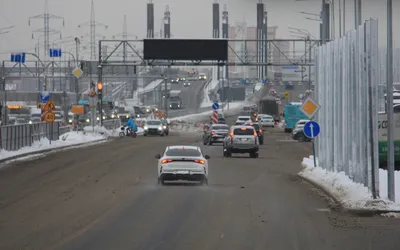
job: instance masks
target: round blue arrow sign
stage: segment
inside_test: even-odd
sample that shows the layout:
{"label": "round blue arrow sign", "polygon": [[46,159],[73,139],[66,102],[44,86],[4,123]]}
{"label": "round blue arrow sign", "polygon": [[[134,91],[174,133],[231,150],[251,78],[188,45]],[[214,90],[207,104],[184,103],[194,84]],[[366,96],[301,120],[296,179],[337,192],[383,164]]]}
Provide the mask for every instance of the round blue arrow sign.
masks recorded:
{"label": "round blue arrow sign", "polygon": [[50,93],[47,91],[43,91],[41,92],[40,93],[40,98],[42,102],[46,102],[49,101],[50,97]]}
{"label": "round blue arrow sign", "polygon": [[318,123],[314,121],[308,121],[304,126],[303,130],[305,135],[309,138],[314,138],[318,136],[320,132],[320,127]]}
{"label": "round blue arrow sign", "polygon": [[218,110],[219,109],[219,105],[216,101],[212,106],[213,111],[214,110]]}

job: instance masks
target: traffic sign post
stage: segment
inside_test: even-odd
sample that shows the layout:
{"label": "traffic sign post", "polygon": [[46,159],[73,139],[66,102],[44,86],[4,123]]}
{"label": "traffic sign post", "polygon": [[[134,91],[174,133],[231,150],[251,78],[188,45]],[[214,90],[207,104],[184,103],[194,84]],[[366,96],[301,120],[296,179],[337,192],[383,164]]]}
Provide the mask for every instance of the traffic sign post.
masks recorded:
{"label": "traffic sign post", "polygon": [[53,123],[55,120],[55,114],[53,112],[49,111],[45,113],[44,118],[47,123]]}
{"label": "traffic sign post", "polygon": [[289,98],[289,92],[284,92],[284,96],[286,100],[287,99]]}
{"label": "traffic sign post", "polygon": [[213,102],[212,109],[214,110],[218,110],[219,109],[219,105],[216,101],[214,104]]}
{"label": "traffic sign post", "polygon": [[72,71],[72,73],[76,78],[80,78],[82,76],[83,72],[81,68],[77,67]]}
{"label": "traffic sign post", "polygon": [[320,127],[318,123],[314,121],[310,121],[305,124],[303,129],[305,136],[312,139],[318,136],[320,132]]}
{"label": "traffic sign post", "polygon": [[308,97],[302,104],[300,107],[300,110],[310,119],[312,119],[320,108],[320,105],[316,102],[310,97]]}
{"label": "traffic sign post", "polygon": [[47,91],[42,91],[40,94],[40,99],[42,103],[47,103],[50,99],[50,93]]}

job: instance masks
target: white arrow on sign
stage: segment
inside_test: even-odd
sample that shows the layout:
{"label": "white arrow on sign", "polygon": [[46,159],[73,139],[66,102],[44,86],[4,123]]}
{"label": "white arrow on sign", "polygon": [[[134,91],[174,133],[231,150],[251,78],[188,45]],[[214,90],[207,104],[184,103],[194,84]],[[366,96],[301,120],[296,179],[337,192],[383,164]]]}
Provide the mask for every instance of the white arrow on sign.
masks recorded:
{"label": "white arrow on sign", "polygon": [[312,139],[314,137],[313,128],[314,127],[312,123],[310,125],[311,135]]}

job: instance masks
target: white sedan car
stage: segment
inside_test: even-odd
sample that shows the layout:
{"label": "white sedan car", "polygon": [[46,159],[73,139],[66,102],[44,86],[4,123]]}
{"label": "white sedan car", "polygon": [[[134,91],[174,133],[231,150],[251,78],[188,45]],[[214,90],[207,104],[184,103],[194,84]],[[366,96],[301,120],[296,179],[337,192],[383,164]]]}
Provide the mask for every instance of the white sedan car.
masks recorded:
{"label": "white sedan car", "polygon": [[180,180],[187,181],[198,181],[202,184],[208,185],[208,159],[210,159],[210,156],[204,155],[199,147],[195,146],[167,146],[163,154],[161,155],[159,154],[155,156],[158,160],[158,183],[164,185],[166,181],[176,181]]}
{"label": "white sedan car", "polygon": [[267,115],[263,115],[260,117],[259,115],[260,119],[260,122],[263,127],[273,127],[275,126],[275,122],[272,116]]}

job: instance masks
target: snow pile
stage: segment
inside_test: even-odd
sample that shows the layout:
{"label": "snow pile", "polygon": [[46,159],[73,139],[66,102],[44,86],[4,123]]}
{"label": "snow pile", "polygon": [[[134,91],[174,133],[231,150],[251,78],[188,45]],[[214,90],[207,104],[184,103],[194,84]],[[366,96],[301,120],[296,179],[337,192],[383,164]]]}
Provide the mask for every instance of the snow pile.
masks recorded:
{"label": "snow pile", "polygon": [[203,96],[203,100],[201,104],[200,103],[200,108],[212,107],[213,102],[214,101],[210,100],[209,93],[210,91],[214,91],[218,86],[219,82],[218,80],[211,80],[205,87],[204,85],[203,92],[204,90]]}
{"label": "snow pile", "polygon": [[148,92],[153,91],[153,89],[157,87],[162,81],[163,83],[163,79],[159,79],[154,81],[153,81],[148,84],[145,88],[142,88],[138,89],[138,94],[143,94]]}
{"label": "snow pile", "polygon": [[171,131],[180,132],[184,131],[187,132],[203,132],[203,128],[205,124],[206,123],[196,122],[177,121],[172,120],[170,123],[170,129]]}
{"label": "snow pile", "polygon": [[59,140],[55,141],[51,141],[51,145],[48,139],[44,138],[39,141],[34,142],[31,147],[24,147],[16,151],[10,151],[0,150],[0,160],[2,160],[20,155],[27,154],[49,149],[54,149],[67,146],[72,146],[78,144],[100,141],[105,140],[105,137],[101,135],[97,134],[90,133],[90,134],[82,132],[78,132],[69,132],[64,134],[59,137]]}
{"label": "snow pile", "polygon": [[[346,176],[344,172],[331,172],[319,167],[314,168],[313,155],[308,158],[304,158],[302,164],[304,169],[298,174],[308,180],[317,184],[328,192],[340,202],[344,208],[351,209],[376,210],[400,210],[400,194],[399,196],[400,189],[398,186],[397,189],[398,199],[397,197],[398,204],[393,203],[387,199],[387,194],[385,193],[387,181],[385,170],[380,170],[380,187],[382,200],[373,200],[371,192],[362,184],[356,183],[347,176]],[[400,178],[400,172],[396,172],[396,178]]]}

